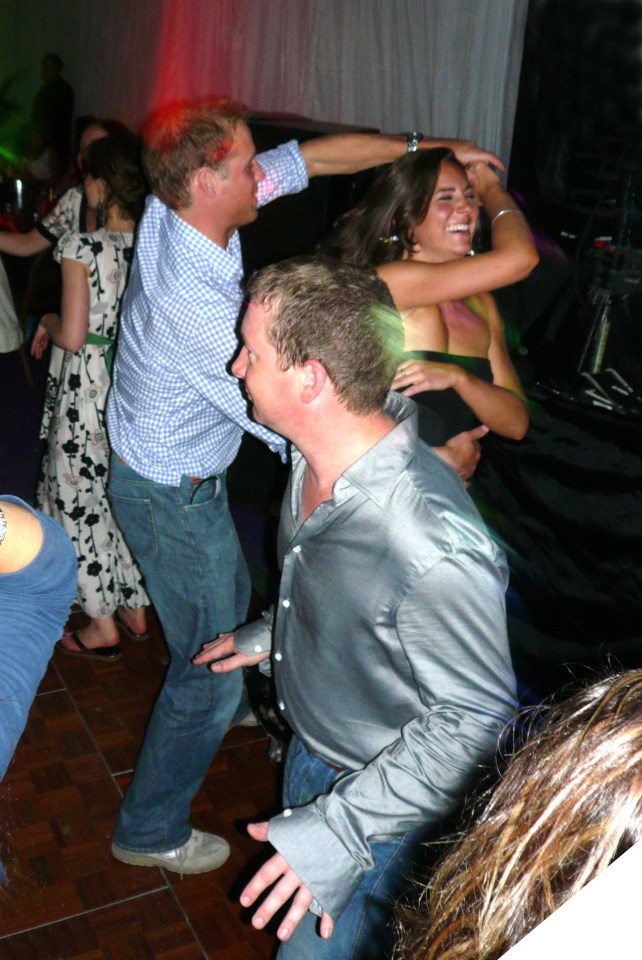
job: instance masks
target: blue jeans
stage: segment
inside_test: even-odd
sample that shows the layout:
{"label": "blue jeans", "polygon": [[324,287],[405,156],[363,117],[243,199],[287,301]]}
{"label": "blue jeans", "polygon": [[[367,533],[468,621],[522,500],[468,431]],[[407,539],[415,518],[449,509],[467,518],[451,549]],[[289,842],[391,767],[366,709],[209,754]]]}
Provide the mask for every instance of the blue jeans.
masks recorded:
{"label": "blue jeans", "polygon": [[[389,957],[394,943],[394,934],[391,923],[395,903],[409,888],[414,862],[420,859],[420,844],[426,833],[423,828],[400,836],[389,842],[370,844],[375,863],[372,869],[368,871],[344,911],[335,923],[333,935],[329,940],[322,940],[318,932],[319,918],[308,912],[296,928],[289,939],[280,945],[276,960],[382,960]],[[333,783],[342,776],[339,772],[308,752],[301,742],[293,738],[287,755],[283,799],[285,807],[302,806],[317,796],[329,792]]]}
{"label": "blue jeans", "polygon": [[242,690],[242,670],[216,676],[203,666],[195,667],[190,661],[205,642],[245,621],[250,593],[249,575],[228,507],[224,475],[198,483],[184,476],[179,487],[159,484],[141,476],[112,455],[109,495],[114,514],[127,542],[144,575],[146,587],[160,619],[171,658],[165,681],[154,706],[132,780],[120,810],[114,839],[119,846],[134,852],[161,852],[184,844],[190,836],[190,805],[239,706]]}

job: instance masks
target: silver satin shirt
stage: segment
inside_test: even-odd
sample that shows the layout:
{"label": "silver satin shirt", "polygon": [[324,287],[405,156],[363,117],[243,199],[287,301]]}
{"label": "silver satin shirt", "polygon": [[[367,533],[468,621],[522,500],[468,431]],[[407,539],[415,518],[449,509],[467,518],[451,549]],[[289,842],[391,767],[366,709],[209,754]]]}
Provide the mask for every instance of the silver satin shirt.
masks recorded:
{"label": "silver satin shirt", "polygon": [[332,500],[321,504],[302,525],[299,521],[305,461],[295,449],[291,477],[282,506],[278,546],[282,572],[279,601],[273,614],[236,632],[236,648],[248,655],[270,647],[279,705],[285,719],[309,751],[346,771],[328,794],[270,820],[269,839],[335,921],[371,863],[369,843],[437,822],[454,809],[475,777],[478,766],[492,756],[499,731],[515,710],[515,681],[508,650],[504,598],[507,574],[504,555],[490,537],[474,505],[454,472],[417,437],[415,403],[392,394],[385,409],[398,425],[345,472],[334,486]]}

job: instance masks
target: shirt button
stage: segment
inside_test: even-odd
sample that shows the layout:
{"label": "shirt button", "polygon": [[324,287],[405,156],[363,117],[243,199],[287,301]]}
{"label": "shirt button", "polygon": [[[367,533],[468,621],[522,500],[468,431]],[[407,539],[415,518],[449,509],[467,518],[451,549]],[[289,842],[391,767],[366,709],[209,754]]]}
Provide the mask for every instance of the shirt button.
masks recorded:
{"label": "shirt button", "polygon": [[300,545],[296,545],[293,549],[293,552],[297,554],[301,552],[301,547]]}
{"label": "shirt button", "polygon": [[288,599],[284,599],[282,602],[282,606],[285,608],[289,608],[290,606],[290,602]]}
{"label": "shirt button", "polygon": [[283,810],[283,815],[284,817],[288,817],[292,815],[292,810],[289,808],[287,808]]}
{"label": "shirt button", "polygon": [[278,705],[280,710],[283,711],[285,710],[285,705],[283,702],[279,702],[279,704]]}
{"label": "shirt button", "polygon": [[257,653],[262,652],[262,648],[263,649],[259,644],[255,645],[254,650]]}
{"label": "shirt button", "polygon": [[282,660],[282,654],[279,652],[278,651],[275,655],[275,660],[280,661]]}

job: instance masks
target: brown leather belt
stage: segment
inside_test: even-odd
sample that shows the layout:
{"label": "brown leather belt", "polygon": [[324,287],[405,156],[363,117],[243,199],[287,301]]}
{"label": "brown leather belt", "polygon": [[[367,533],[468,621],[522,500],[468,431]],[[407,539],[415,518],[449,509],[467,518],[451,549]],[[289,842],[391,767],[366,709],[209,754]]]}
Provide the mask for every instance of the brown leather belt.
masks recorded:
{"label": "brown leather belt", "polygon": [[[188,477],[189,482],[194,483],[199,483],[208,478],[193,477]],[[126,466],[129,466],[120,455],[116,455],[120,463]]]}

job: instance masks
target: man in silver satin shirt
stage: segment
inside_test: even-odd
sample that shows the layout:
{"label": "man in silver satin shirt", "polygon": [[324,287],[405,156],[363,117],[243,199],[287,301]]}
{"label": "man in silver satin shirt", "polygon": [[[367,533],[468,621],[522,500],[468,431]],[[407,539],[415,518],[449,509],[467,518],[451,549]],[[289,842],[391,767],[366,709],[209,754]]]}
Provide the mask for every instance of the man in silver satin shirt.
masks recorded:
{"label": "man in silver satin shirt", "polygon": [[278,928],[280,960],[388,956],[391,904],[406,888],[418,845],[460,802],[482,764],[492,756],[499,731],[515,710],[515,686],[506,637],[504,598],[507,576],[503,554],[490,538],[470,498],[454,472],[417,438],[415,402],[388,391],[404,345],[401,322],[385,285],[370,271],[320,258],[297,258],[262,270],[251,282],[249,307],[242,324],[243,347],[231,370],[244,382],[254,419],[293,441],[292,472],[282,507],[279,540],[282,575],[278,605],[262,619],[206,645],[195,661],[221,674],[271,657],[280,709],[294,732],[286,764],[283,814],[247,829],[256,840],[268,840],[277,851],[243,890],[241,901],[247,907],[275,883],[253,916],[254,927],[263,927],[279,907],[294,898]]}

